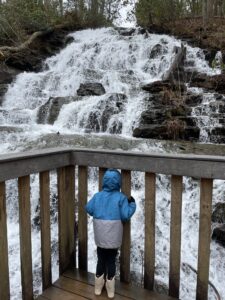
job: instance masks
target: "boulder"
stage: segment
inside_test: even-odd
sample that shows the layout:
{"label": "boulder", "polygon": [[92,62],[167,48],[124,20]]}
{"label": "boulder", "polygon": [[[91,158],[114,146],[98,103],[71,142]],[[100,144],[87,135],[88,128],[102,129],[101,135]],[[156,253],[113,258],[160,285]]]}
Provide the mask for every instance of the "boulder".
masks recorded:
{"label": "boulder", "polygon": [[163,50],[163,46],[160,44],[156,44],[151,50],[149,57],[151,59],[153,59],[157,57],[162,54]]}
{"label": "boulder", "polygon": [[212,222],[217,223],[225,223],[225,203],[222,203],[220,202],[216,204],[212,214]]}
{"label": "boulder", "polygon": [[215,228],[214,228],[212,236],[212,239],[221,244],[224,246],[225,246],[225,224],[219,226]]}
{"label": "boulder", "polygon": [[143,86],[142,85],[142,89],[146,91],[154,94],[162,92],[166,90],[173,91],[177,91],[182,93],[182,92],[186,91],[186,87],[183,83],[176,81],[173,82],[173,83],[167,80],[162,80],[164,81],[157,81],[147,84]]}
{"label": "boulder", "polygon": [[120,35],[125,36],[132,36],[135,31],[135,28],[127,28],[123,27],[119,27],[115,29],[119,32]]}
{"label": "boulder", "polygon": [[156,109],[152,110],[154,109],[150,110],[149,110],[142,112],[140,120],[140,122],[142,125],[147,124],[159,124],[163,123],[163,122],[166,118],[166,114],[165,110]]}
{"label": "boulder", "polygon": [[101,83],[96,83],[93,82],[89,83],[81,84],[78,90],[77,91],[77,95],[80,96],[98,96],[102,95],[106,93],[105,89]]}
{"label": "boulder", "polygon": [[77,100],[77,98],[73,97],[50,97],[48,101],[43,105],[40,107],[37,116],[37,123],[40,124],[54,124],[54,123],[57,119],[60,111],[63,105]]}
{"label": "boulder", "polygon": [[152,125],[148,125],[144,124],[146,125],[141,125],[133,130],[133,135],[134,137],[143,138],[162,139],[168,139],[167,129],[165,125],[158,125],[156,124]]}
{"label": "boulder", "polygon": [[221,94],[225,94],[225,75],[224,73],[216,75],[210,76],[205,74],[201,74],[199,73],[194,76],[193,77],[191,81],[190,86],[196,87],[203,88],[210,91],[214,91]]}

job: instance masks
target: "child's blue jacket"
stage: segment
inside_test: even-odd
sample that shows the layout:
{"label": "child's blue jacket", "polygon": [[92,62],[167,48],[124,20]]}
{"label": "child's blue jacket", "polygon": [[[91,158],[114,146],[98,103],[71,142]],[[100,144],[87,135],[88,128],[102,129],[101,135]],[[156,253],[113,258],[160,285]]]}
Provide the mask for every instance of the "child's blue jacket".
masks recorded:
{"label": "child's blue jacket", "polygon": [[95,241],[97,246],[103,248],[119,248],[122,242],[123,228],[122,221],[126,221],[129,220],[136,210],[136,206],[135,202],[129,203],[127,198],[124,194],[120,192],[121,184],[121,174],[116,170],[107,170],[105,173],[103,178],[102,191],[95,194],[85,207],[86,211],[94,218],[93,222],[94,228]]}

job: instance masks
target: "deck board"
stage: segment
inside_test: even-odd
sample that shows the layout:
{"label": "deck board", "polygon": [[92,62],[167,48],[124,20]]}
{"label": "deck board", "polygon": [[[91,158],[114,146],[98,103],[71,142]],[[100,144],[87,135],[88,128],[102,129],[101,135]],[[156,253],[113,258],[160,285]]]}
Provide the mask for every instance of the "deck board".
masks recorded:
{"label": "deck board", "polygon": [[[87,299],[96,300],[104,300],[109,299],[104,288],[101,296],[94,296],[94,274],[89,273],[84,271],[76,270],[67,270],[52,286],[44,291],[42,295],[37,298],[38,300],[42,300],[46,299],[51,300],[83,300]],[[115,300],[165,300],[175,300],[175,298],[164,295],[160,295],[155,293],[151,291],[148,291],[142,288],[130,285],[131,284],[121,283],[120,281],[116,281],[116,289]]]}

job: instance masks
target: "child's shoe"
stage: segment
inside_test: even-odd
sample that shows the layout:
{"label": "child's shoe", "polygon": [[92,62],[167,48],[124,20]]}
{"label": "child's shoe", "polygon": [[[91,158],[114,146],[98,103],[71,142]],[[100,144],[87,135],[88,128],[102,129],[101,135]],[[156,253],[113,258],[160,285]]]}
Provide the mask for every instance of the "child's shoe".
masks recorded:
{"label": "child's shoe", "polygon": [[102,290],[105,283],[104,277],[104,273],[102,276],[98,277],[95,276],[95,295],[101,295]]}
{"label": "child's shoe", "polygon": [[114,298],[115,290],[115,277],[113,277],[112,280],[108,280],[107,278],[106,283],[106,288],[108,296],[108,298],[112,298],[110,299]]}

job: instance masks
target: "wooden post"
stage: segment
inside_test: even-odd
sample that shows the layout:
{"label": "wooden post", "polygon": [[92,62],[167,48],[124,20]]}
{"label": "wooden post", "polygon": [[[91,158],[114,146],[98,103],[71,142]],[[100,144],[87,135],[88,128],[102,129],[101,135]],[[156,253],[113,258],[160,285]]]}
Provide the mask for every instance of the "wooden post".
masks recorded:
{"label": "wooden post", "polygon": [[[130,248],[131,244],[130,227],[130,221],[124,223],[123,232],[123,240],[121,249],[120,266],[120,281],[125,282],[129,283],[130,279]],[[131,172],[127,170],[122,170],[122,192],[128,197],[130,197],[131,193]]]}
{"label": "wooden post", "polygon": [[145,173],[145,238],[144,261],[144,288],[151,290],[153,290],[154,286],[155,261],[155,201],[156,187],[155,182],[156,178],[155,174],[151,173]]}
{"label": "wooden post", "polygon": [[49,187],[50,183],[49,176],[49,171],[44,172],[40,173],[39,179],[40,185],[40,213],[41,235],[41,245],[42,267],[42,287],[43,291],[49,287],[49,285],[50,287],[52,282],[51,261],[51,242],[50,219],[50,191]]}
{"label": "wooden post", "polygon": [[23,300],[33,300],[33,284],[32,267],[31,232],[31,226],[30,203],[30,176],[25,176],[18,179],[19,201],[19,210],[20,244],[20,250],[21,268],[22,290]]}
{"label": "wooden post", "polygon": [[6,205],[5,186],[5,182],[0,182],[0,299],[9,300],[10,298],[9,278],[8,257],[8,249],[7,230],[7,224]]}
{"label": "wooden post", "polygon": [[86,271],[87,271],[88,268],[87,263],[87,238],[88,240],[87,233],[87,214],[84,208],[87,202],[88,189],[88,185],[87,181],[88,177],[88,171],[87,167],[83,166],[79,166],[78,173],[78,234],[79,262],[79,269]]}
{"label": "wooden post", "polygon": [[203,300],[208,299],[208,286],[209,272],[210,252],[211,230],[211,221],[212,203],[212,199],[213,179],[201,179],[200,190],[200,202],[199,235],[198,258],[198,266],[197,287],[197,291],[196,300]]}
{"label": "wooden post", "polygon": [[58,168],[58,194],[59,216],[59,269],[60,275],[69,267],[74,267],[74,250],[75,252],[74,244],[75,246],[74,239],[75,211],[75,173],[74,166],[66,166],[68,167]]}
{"label": "wooden post", "polygon": [[172,176],[171,179],[171,215],[170,238],[170,260],[169,283],[169,295],[176,298],[179,298],[180,277],[180,273],[181,241],[181,229],[182,207],[182,192],[183,188],[182,183],[182,176]]}
{"label": "wooden post", "polygon": [[107,169],[105,168],[99,168],[99,191],[103,190],[102,189],[102,182],[104,174]]}

